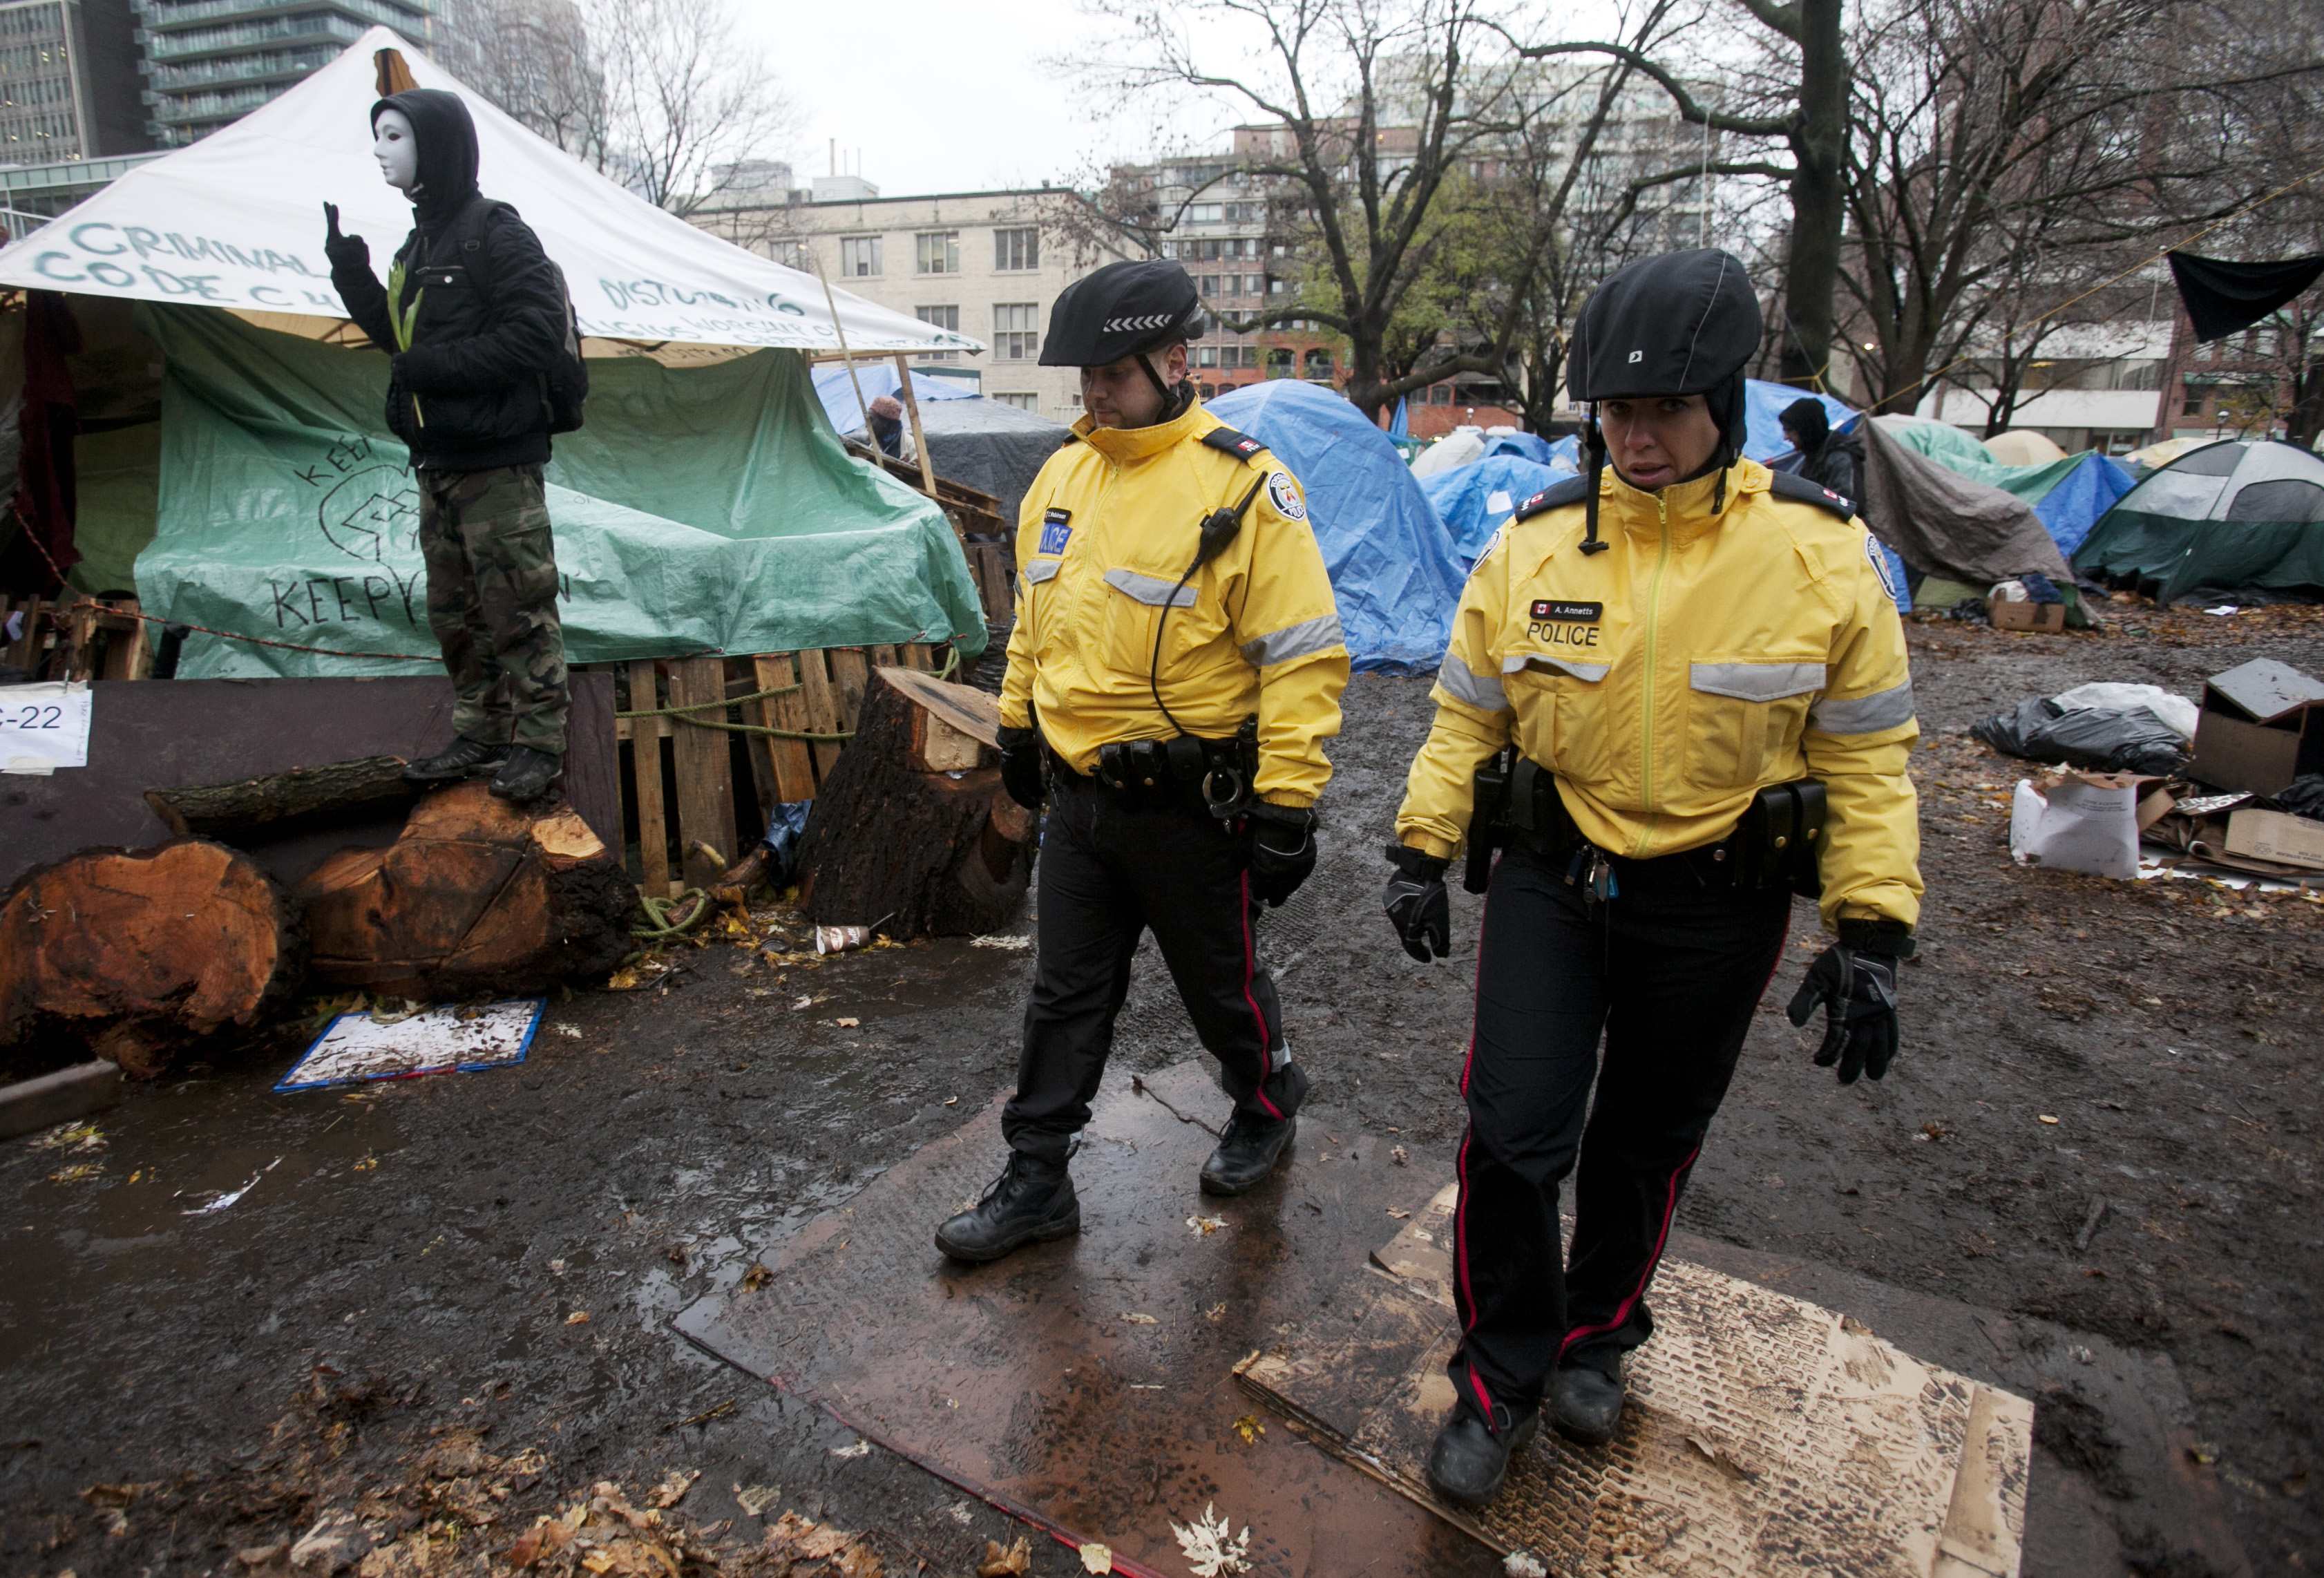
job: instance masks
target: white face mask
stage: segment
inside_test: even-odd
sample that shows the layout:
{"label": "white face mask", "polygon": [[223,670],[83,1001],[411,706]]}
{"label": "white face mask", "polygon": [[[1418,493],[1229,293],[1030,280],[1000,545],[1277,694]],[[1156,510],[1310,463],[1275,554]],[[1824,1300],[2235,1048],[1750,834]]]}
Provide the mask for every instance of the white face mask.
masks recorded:
{"label": "white face mask", "polygon": [[418,150],[414,130],[404,112],[391,107],[380,113],[375,123],[374,156],[388,185],[408,194],[418,185]]}

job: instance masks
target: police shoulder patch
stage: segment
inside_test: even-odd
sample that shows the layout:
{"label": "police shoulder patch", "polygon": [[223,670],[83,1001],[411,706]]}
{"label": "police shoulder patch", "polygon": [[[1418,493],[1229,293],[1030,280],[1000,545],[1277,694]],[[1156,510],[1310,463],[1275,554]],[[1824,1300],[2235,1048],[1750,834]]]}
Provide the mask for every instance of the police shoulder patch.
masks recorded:
{"label": "police shoulder patch", "polygon": [[1816,483],[1790,473],[1775,472],[1770,474],[1770,493],[1778,497],[1812,504],[1843,520],[1854,518],[1856,507],[1852,501]]}
{"label": "police shoulder patch", "polygon": [[1306,507],[1297,486],[1286,472],[1277,470],[1270,473],[1266,485],[1270,502],[1278,513],[1289,521],[1305,521],[1307,513]]}
{"label": "police shoulder patch", "polygon": [[1882,544],[1868,531],[1865,536],[1865,552],[1884,592],[1893,603],[1901,604],[1901,596]]}
{"label": "police shoulder patch", "polygon": [[1513,520],[1523,521],[1553,509],[1584,502],[1589,494],[1590,480],[1583,476],[1576,476],[1560,481],[1527,498],[1516,508]]}
{"label": "police shoulder patch", "polygon": [[1266,450],[1266,446],[1260,441],[1230,428],[1222,426],[1204,433],[1200,439],[1202,443],[1247,462]]}

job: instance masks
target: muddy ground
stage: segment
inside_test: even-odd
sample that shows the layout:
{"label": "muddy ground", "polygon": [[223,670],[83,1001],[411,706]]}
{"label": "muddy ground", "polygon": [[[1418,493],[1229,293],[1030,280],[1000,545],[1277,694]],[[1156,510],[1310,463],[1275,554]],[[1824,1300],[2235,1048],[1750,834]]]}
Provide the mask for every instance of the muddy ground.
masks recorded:
{"label": "muddy ground", "polygon": [[[733,1550],[789,1511],[858,1535],[892,1573],[971,1573],[988,1540],[1022,1533],[951,1487],[682,1343],[667,1326],[672,1312],[743,1277],[763,1246],[974,1112],[1010,1075],[1028,954],[943,942],[777,971],[725,945],[691,954],[667,989],[561,1001],[524,1066],[338,1093],[270,1094],[296,1046],[281,1037],[132,1094],[85,1149],[0,1144],[5,1269],[0,1313],[0,1572],[42,1575],[278,1571],[288,1542],[362,1498],[374,1526],[470,1564],[602,1480],[641,1497],[673,1470],[702,1475],[666,1518]],[[2170,1358],[2192,1404],[2193,1473],[2216,1476],[2255,1571],[2304,1571],[2324,1535],[2313,1462],[2324,1376],[2319,1349],[2315,983],[2324,974],[2324,905],[2168,881],[2126,885],[2009,865],[2006,795],[2019,771],[1964,733],[1986,711],[2090,679],[2152,680],[2194,696],[2203,676],[2259,654],[2324,673],[2324,627],[2305,609],[2215,617],[2131,607],[2103,634],[2035,638],[1945,623],[1914,627],[1928,900],[1921,960],[1904,974],[1904,1053],[1884,1084],[1838,1090],[1775,1009],[1815,945],[1806,913],[1679,1217],[1687,1231],[2058,1324]],[[1425,680],[1362,677],[1351,687],[1320,875],[1268,930],[1297,1051],[1329,1101],[1432,1159],[1450,1154],[1471,971],[1406,962],[1375,915],[1379,844],[1427,714]],[[2105,1432],[2061,1407],[2045,1417],[2038,1472],[2077,1474],[2099,1499],[2127,1494]],[[1140,971],[1119,1055],[1153,1067],[1194,1049],[1158,971]],[[2049,1559],[2046,1572],[2204,1572],[2121,1502],[2120,1550]],[[1033,1572],[1080,1571],[1070,1551],[1041,1546]],[[1474,944],[1474,900],[1455,895],[1456,945]],[[256,1177],[226,1209],[188,1211]]]}

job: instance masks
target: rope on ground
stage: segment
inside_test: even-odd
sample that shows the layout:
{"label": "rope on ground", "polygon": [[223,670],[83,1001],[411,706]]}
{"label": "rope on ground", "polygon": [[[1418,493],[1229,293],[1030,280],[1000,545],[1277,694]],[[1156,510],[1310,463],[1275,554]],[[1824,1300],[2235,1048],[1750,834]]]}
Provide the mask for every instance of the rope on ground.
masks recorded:
{"label": "rope on ground", "polygon": [[685,715],[696,712],[715,710],[798,692],[804,685],[794,683],[723,698],[653,709],[617,710],[614,715],[618,720],[667,716],[677,716],[689,722],[702,722]]}
{"label": "rope on ground", "polygon": [[[705,890],[690,886],[676,897],[663,898],[641,894],[641,903],[650,920],[646,925],[632,927],[632,935],[653,943],[690,933],[707,918],[715,907]],[[681,913],[690,902],[692,909]]]}

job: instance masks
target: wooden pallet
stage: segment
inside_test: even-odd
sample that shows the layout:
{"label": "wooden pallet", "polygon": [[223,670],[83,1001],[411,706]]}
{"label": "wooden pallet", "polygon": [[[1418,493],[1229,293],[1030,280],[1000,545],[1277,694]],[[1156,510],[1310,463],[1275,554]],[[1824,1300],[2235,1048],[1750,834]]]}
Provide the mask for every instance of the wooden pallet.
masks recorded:
{"label": "wooden pallet", "polygon": [[[778,804],[810,799],[840,759],[841,742],[794,740],[697,726],[669,715],[615,719],[617,746],[623,743],[619,777],[625,829],[634,826],[637,854],[632,869],[644,893],[661,896],[707,884],[758,840]],[[931,672],[942,668],[944,647],[930,642],[732,657],[717,655],[590,666],[622,672],[628,690],[619,708],[625,713],[700,704],[798,686],[782,695],[734,703],[704,716],[818,734],[852,733],[872,668],[892,664]],[[639,771],[641,761],[659,771]]]}
{"label": "wooden pallet", "polygon": [[14,613],[24,614],[22,633],[12,642],[0,636],[0,662],[45,678],[130,680],[151,678],[154,648],[146,638],[136,598],[103,600],[69,592],[62,599],[0,598],[0,632]]}

